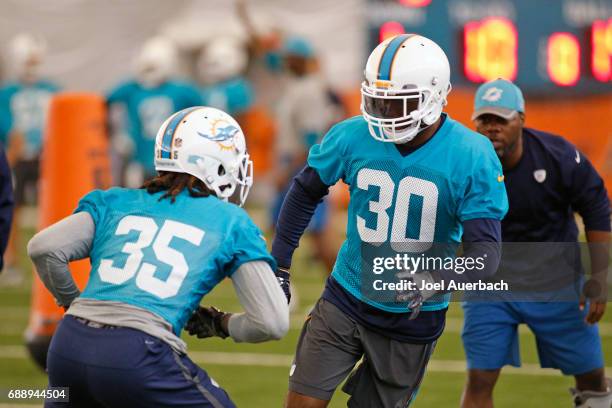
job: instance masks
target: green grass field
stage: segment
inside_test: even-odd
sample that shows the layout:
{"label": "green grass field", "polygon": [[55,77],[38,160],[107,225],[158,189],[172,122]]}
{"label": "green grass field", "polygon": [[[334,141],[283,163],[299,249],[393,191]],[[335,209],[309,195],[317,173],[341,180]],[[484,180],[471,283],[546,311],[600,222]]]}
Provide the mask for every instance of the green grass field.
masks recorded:
{"label": "green grass field", "polygon": [[[323,287],[322,266],[307,257],[307,248],[298,251],[293,274],[299,297],[299,310],[292,315],[290,332],[283,340],[256,345],[234,343],[229,339],[224,340],[216,339],[199,340],[185,336],[192,358],[209,372],[218,383],[226,389],[239,407],[258,408],[280,407],[286,391],[289,367],[301,324],[310,306],[314,304]],[[28,282],[17,288],[0,288],[0,315],[2,319],[0,332],[0,408],[11,406],[6,398],[7,390],[28,387],[46,387],[46,375],[32,363],[23,346],[23,334],[29,314],[30,294]],[[568,391],[573,382],[571,378],[562,376],[553,370],[539,370],[534,338],[527,330],[521,330],[521,351],[524,368],[519,369],[506,369],[499,382],[495,393],[496,407],[523,408],[534,407],[572,407]],[[460,305],[452,303],[448,315],[449,319],[446,331],[440,339],[414,407],[458,407],[461,392],[465,379],[465,361],[460,335],[462,316]],[[205,304],[212,304],[230,311],[240,311],[230,282],[225,281],[205,299]],[[607,314],[602,329],[604,350],[608,351],[612,343],[612,314]],[[332,400],[331,407],[346,407],[347,396],[338,389]],[[23,401],[22,405],[41,406],[41,401]],[[612,366],[612,356],[607,352],[605,365]],[[22,258],[23,267],[28,266],[27,260]]]}

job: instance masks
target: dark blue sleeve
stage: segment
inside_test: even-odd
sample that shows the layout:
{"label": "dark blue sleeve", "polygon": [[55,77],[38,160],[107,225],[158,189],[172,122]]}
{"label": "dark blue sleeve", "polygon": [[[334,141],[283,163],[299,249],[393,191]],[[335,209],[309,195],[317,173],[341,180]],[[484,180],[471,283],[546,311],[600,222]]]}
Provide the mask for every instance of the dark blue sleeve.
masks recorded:
{"label": "dark blue sleeve", "polygon": [[464,230],[462,240],[464,246],[471,243],[484,242],[490,242],[501,243],[501,223],[498,219],[481,218],[464,221],[463,226]]}
{"label": "dark blue sleeve", "polygon": [[572,157],[572,159],[566,167],[570,169],[571,173],[565,175],[568,179],[565,184],[569,186],[569,191],[572,208],[581,215],[586,230],[593,231],[611,231],[610,218],[610,204],[607,192],[602,179],[587,158],[576,150],[576,158]]}
{"label": "dark blue sleeve", "polygon": [[13,191],[11,174],[4,150],[0,148],[0,270],[2,270],[3,264],[3,258],[4,252],[7,246],[12,222],[14,201],[13,200]]}
{"label": "dark blue sleeve", "polygon": [[498,219],[479,218],[470,220],[464,221],[463,226],[464,231],[462,240],[464,249],[463,257],[468,258],[476,259],[481,257],[485,259],[484,268],[480,270],[476,268],[468,270],[462,274],[455,273],[453,270],[448,270],[434,271],[432,274],[436,280],[440,280],[460,282],[473,282],[486,279],[494,275],[498,268],[501,256],[501,223]]}
{"label": "dark blue sleeve", "polygon": [[299,240],[303,234],[311,219],[317,206],[329,191],[329,186],[322,181],[317,171],[309,166],[305,166],[299,174],[295,176],[282,205],[276,227],[276,233],[273,240],[271,253],[276,260],[279,266],[287,268],[291,267],[291,260],[293,253],[299,244]]}

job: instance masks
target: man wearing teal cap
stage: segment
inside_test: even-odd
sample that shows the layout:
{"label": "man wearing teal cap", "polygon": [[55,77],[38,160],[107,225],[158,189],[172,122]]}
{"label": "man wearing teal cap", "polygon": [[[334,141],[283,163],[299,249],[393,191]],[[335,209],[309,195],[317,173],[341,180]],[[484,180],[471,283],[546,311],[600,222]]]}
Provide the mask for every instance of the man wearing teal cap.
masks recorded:
{"label": "man wearing teal cap", "polygon": [[[463,304],[465,316],[462,336],[467,358],[469,375],[461,407],[493,407],[492,392],[503,365],[520,366],[518,325],[525,322],[536,336],[541,367],[561,369],[562,374],[575,376],[576,386],[572,391],[575,407],[611,408],[612,393],[605,375],[602,349],[597,324],[603,315],[606,305],[606,280],[610,243],[610,203],[602,180],[585,156],[566,140],[558,136],[525,127],[525,104],[521,90],[510,81],[498,79],[481,85],[476,93],[472,118],[478,131],[489,138],[502,164],[510,209],[502,222],[502,239],[505,244],[497,278],[511,278],[510,291],[516,283],[514,293],[485,302],[468,301]],[[578,232],[573,213],[578,212],[583,219],[591,258],[592,278],[584,284],[584,271],[579,261],[573,263],[567,260],[568,254],[581,254],[577,242]]]}
{"label": "man wearing teal cap", "polygon": [[[481,86],[476,93],[472,119],[476,124],[481,123],[479,132],[484,134],[490,138],[498,155],[502,162],[506,161],[505,167],[513,167],[522,155],[522,146],[519,142],[522,138],[522,130],[524,123],[524,99],[521,90],[511,82],[501,79],[497,79]],[[502,125],[495,134],[487,134],[483,128],[493,122]]]}
{"label": "man wearing teal cap", "polygon": [[[311,43],[305,38],[292,34],[284,40],[281,51],[284,66],[287,76],[284,89],[277,103],[276,114],[278,129],[276,141],[276,167],[274,171],[277,194],[271,209],[272,226],[276,225],[284,199],[293,179],[305,165],[309,149],[320,141],[333,122],[339,119],[337,109],[329,95],[331,91],[320,69],[318,57]],[[308,229],[313,241],[313,256],[323,262],[327,272],[332,270],[336,256],[334,246],[330,245],[331,233],[328,222],[331,210],[329,200],[325,199],[318,205]]]}

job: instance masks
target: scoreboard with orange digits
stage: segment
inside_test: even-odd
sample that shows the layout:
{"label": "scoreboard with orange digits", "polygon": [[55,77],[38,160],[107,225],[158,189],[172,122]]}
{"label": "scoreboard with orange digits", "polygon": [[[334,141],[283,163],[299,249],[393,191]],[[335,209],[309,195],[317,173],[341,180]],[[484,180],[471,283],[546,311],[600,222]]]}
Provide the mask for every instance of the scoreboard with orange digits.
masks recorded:
{"label": "scoreboard with orange digits", "polygon": [[426,36],[437,42],[447,53],[451,62],[453,83],[459,85],[476,84],[501,77],[515,81],[528,93],[536,95],[551,95],[561,91],[566,94],[598,94],[612,92],[612,1],[607,0],[369,0],[367,16],[369,27],[370,49],[387,37],[404,32],[415,32]]}

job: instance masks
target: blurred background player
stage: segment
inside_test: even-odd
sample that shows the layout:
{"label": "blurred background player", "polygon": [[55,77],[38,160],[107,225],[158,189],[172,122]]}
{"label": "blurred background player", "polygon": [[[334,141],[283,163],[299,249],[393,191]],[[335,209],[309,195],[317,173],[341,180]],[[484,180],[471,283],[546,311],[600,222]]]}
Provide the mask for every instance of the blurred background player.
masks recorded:
{"label": "blurred background player", "polygon": [[[349,377],[343,389],[350,397],[348,406],[371,407],[406,407],[413,401],[436,343],[443,330],[450,296],[416,289],[407,293],[392,293],[392,300],[385,302],[372,298],[362,283],[373,272],[363,265],[362,246],[414,242],[431,247],[433,242],[447,244],[446,255],[454,256],[454,246],[463,238],[466,257],[489,256],[482,271],[471,270],[457,276],[452,270],[416,273],[413,281],[472,281],[494,273],[499,259],[500,221],[508,208],[504,186],[497,178],[501,172],[501,165],[488,141],[450,118],[443,110],[451,88],[449,63],[444,51],[433,41],[415,34],[403,34],[385,40],[372,51],[366,64],[362,93],[362,115],[340,122],[329,131],[321,143],[311,147],[306,167],[295,177],[282,207],[271,251],[279,266],[276,274],[285,280],[284,291],[290,296],[287,284],[293,253],[319,202],[327,193],[330,186],[342,179],[351,187],[346,237],[324,291],[303,327],[289,376],[288,407],[326,407],[336,388],[363,357],[362,362]],[[410,203],[419,210],[408,221]]]}
{"label": "blurred background player", "polygon": [[25,205],[35,206],[37,203],[40,155],[44,142],[44,130],[47,111],[52,94],[58,91],[58,86],[50,81],[41,78],[41,67],[45,59],[46,45],[42,38],[29,34],[19,34],[12,39],[9,45],[7,65],[11,68],[13,80],[0,87],[0,141],[3,145],[15,180],[14,192],[15,204],[11,234],[6,253],[5,275],[2,283],[9,285],[18,284],[24,279],[18,267],[18,249],[24,247],[21,242],[21,211]]}
{"label": "blurred background player", "polygon": [[[241,208],[252,184],[252,164],[246,151],[244,136],[237,122],[224,112],[209,107],[193,107],[171,115],[160,128],[155,141],[155,167],[160,173],[138,189],[95,190],[82,198],[74,214],[38,233],[29,243],[28,251],[43,282],[67,312],[54,335],[48,358],[49,386],[70,388],[70,404],[46,402],[46,407],[61,406],[90,407],[115,406],[146,407],[197,406],[234,407],[227,393],[186,355],[186,343],[179,338],[184,325],[197,337],[231,337],[238,342],[258,342],[280,338],[288,331],[289,319],[287,303],[274,275],[275,262],[268,252],[261,232]],[[246,313],[234,314],[222,313],[213,308],[198,307],[201,299],[226,277],[230,277]],[[68,262],[90,256],[91,275],[83,293],[76,286],[68,268]]]}
{"label": "blurred background player", "polygon": [[[332,124],[341,119],[340,101],[332,91],[322,74],[319,60],[311,43],[302,36],[288,34],[275,25],[266,24],[263,18],[251,18],[244,1],[236,1],[237,14],[248,36],[252,59],[260,62],[252,65],[260,66],[257,77],[260,81],[267,78],[265,92],[277,95],[270,103],[278,126],[275,143],[275,162],[271,172],[277,193],[271,207],[271,228],[275,227],[282,204],[292,179],[305,164],[309,149],[319,141]],[[313,239],[313,258],[322,261],[326,271],[331,271],[335,260],[336,248],[329,222],[332,210],[328,199],[324,199],[318,207],[308,229]],[[265,75],[261,71],[261,66],[265,67]]]}
{"label": "blurred background player", "polygon": [[247,7],[246,1],[239,0],[235,1],[236,16],[246,35],[246,40],[249,57],[248,76],[253,78],[256,91],[257,101],[270,109],[274,108],[284,88],[285,77],[283,75],[283,59],[281,53],[285,36],[284,29],[280,26],[279,21],[259,13],[251,13]]}
{"label": "blurred background player", "polygon": [[[609,408],[612,404],[612,391],[605,375],[602,349],[597,323],[603,316],[606,306],[606,283],[610,245],[610,204],[602,179],[585,156],[573,145],[559,136],[525,127],[525,107],[521,90],[510,81],[499,79],[481,85],[475,94],[473,119],[477,130],[490,139],[502,163],[509,202],[509,212],[502,222],[502,237],[504,242],[533,242],[534,247],[547,243],[576,243],[578,236],[574,210],[583,218],[589,248],[596,291],[586,293],[589,302],[564,300],[543,302],[531,301],[466,302],[463,338],[469,372],[462,403],[463,408],[485,408],[493,406],[493,390],[503,365],[520,366],[518,342],[518,325],[525,322],[536,337],[541,367],[561,369],[562,374],[575,376],[575,387],[572,391],[576,408]],[[531,282],[544,280],[544,288],[550,290],[567,275],[576,276],[565,263],[558,264],[543,253],[552,250],[547,246],[532,259],[524,260],[526,251],[513,258],[507,253],[502,260],[502,267],[509,270],[539,265],[539,269],[531,271]],[[584,277],[578,275],[580,287]],[[524,271],[509,272],[524,275]],[[575,282],[568,282],[572,288]]]}
{"label": "blurred background player", "polygon": [[154,37],[145,43],[134,61],[135,77],[117,86],[107,94],[107,101],[112,110],[118,108],[123,113],[114,113],[114,118],[121,117],[121,124],[113,126],[113,145],[125,162],[117,167],[123,168],[121,183],[131,187],[139,187],[143,181],[155,175],[155,169],[150,157],[154,149],[156,133],[163,121],[174,112],[193,106],[201,105],[201,97],[197,86],[190,82],[176,79],[178,66],[178,50],[171,40],[161,37]]}
{"label": "blurred background player", "polygon": [[[272,203],[271,220],[271,227],[274,228],[278,212],[291,177],[301,168],[313,140],[303,140],[302,131],[310,132],[308,139],[320,139],[328,127],[347,116],[341,98],[330,85],[322,69],[320,55],[316,53],[312,43],[303,36],[289,33],[291,27],[285,27],[280,23],[283,21],[261,13],[254,7],[253,13],[248,9],[245,1],[237,0],[236,5],[236,14],[247,37],[249,57],[248,75],[252,80],[256,93],[256,104],[270,108],[278,127],[276,132],[273,164],[270,168],[272,189],[280,192]],[[330,228],[329,219],[334,217],[336,210],[334,201],[326,199],[322,204],[309,230],[313,233],[314,257],[322,261],[327,270],[331,270],[340,240]],[[291,170],[293,158],[295,167]]]}
{"label": "blurred background player", "polygon": [[258,184],[254,190],[249,204],[268,206],[270,191],[269,172],[273,159],[272,147],[276,131],[273,120],[266,109],[260,104],[256,104],[256,96],[251,81],[245,75],[249,60],[246,44],[238,34],[215,34],[205,43],[200,51],[196,64],[197,75],[202,85],[202,97],[204,105],[218,108],[227,112],[233,116],[249,136],[248,145],[249,152],[254,160],[254,170],[258,178]]}
{"label": "blurred background player", "polygon": [[[306,39],[296,36],[292,36],[284,40],[282,51],[283,65],[288,77],[276,109],[278,125],[278,133],[276,143],[276,167],[274,172],[278,194],[272,206],[272,224],[276,225],[283,201],[294,177],[305,165],[309,149],[320,141],[323,135],[337,117],[334,106],[329,97],[328,87],[319,71],[319,64],[312,46]],[[314,251],[314,258],[323,261],[326,271],[332,271],[335,260],[335,250],[328,240],[329,208],[327,200],[323,200],[317,207],[309,225],[309,231],[313,237]]]}
{"label": "blurred background player", "polygon": [[254,102],[254,93],[251,83],[244,76],[248,61],[248,57],[244,43],[236,37],[227,36],[218,36],[210,40],[203,48],[198,59],[197,66],[199,77],[204,84],[202,88],[202,97],[204,105],[218,108],[232,115],[240,123],[240,116],[250,109]]}

